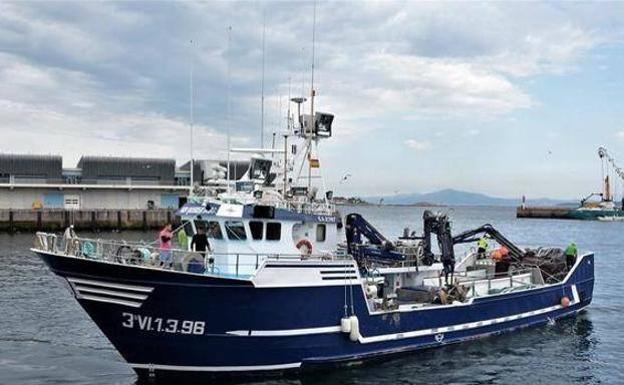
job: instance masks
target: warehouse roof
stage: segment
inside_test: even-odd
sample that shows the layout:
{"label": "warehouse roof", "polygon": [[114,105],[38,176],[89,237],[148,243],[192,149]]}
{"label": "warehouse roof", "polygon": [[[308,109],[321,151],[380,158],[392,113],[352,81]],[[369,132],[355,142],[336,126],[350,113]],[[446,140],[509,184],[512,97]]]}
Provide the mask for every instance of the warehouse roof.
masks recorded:
{"label": "warehouse roof", "polygon": [[121,157],[83,156],[78,163],[78,168],[82,169],[82,176],[83,180],[117,177],[154,178],[164,182],[173,182],[175,173],[175,160],[164,158],[143,158]]}
{"label": "warehouse roof", "polygon": [[62,157],[58,155],[42,155],[20,154],[0,154],[0,174],[5,174],[29,177],[40,177],[50,179],[62,179]]}

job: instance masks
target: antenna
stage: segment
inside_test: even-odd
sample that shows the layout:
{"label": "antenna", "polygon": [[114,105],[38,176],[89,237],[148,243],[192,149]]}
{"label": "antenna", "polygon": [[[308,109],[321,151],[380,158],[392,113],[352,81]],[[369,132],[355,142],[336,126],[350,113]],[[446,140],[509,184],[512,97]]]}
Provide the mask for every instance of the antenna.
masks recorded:
{"label": "antenna", "polygon": [[194,96],[193,81],[194,59],[194,44],[193,40],[190,40],[191,51],[190,66],[189,86],[190,98],[190,112],[190,154],[190,174],[189,193],[189,197],[193,195],[194,179],[193,181],[194,167],[194,161],[193,148],[194,114]]}
{"label": "antenna", "polygon": [[[312,55],[311,78],[311,89],[310,96],[311,94],[310,107],[310,124],[314,125],[314,99],[315,95],[314,84],[315,53],[315,41],[316,19],[316,0],[315,0],[313,8],[313,17],[312,40]],[[308,188],[312,187],[311,186],[311,171],[312,167],[311,160],[311,146],[309,141],[308,148]]]}
{"label": "antenna", "polygon": [[231,113],[231,35],[232,27],[228,26],[227,30],[228,34],[227,49],[227,117],[226,121],[227,127],[227,189],[228,195],[230,192],[230,146],[231,148],[230,139]]}
{"label": "antenna", "polygon": [[305,96],[305,86],[306,68],[305,47],[302,47],[301,50],[301,92],[300,94],[302,97]]}
{"label": "antenna", "polygon": [[290,109],[291,102],[290,104],[291,96],[291,77],[289,77],[288,80],[288,100],[287,105],[288,103],[287,116],[287,128],[286,126],[287,131],[290,131],[291,125],[291,107]]}
{"label": "antenna", "polygon": [[314,95],[314,80],[315,58],[315,41],[316,19],[316,1],[314,1],[313,12],[313,17],[312,40],[312,55],[311,78],[311,97],[312,97],[311,101],[312,107],[311,105],[311,110],[313,113]]}
{"label": "antenna", "polygon": [[262,43],[262,69],[261,92],[261,133],[260,148],[264,148],[264,94],[265,72],[265,44],[266,22],[266,16],[265,9],[263,9],[263,20]]}

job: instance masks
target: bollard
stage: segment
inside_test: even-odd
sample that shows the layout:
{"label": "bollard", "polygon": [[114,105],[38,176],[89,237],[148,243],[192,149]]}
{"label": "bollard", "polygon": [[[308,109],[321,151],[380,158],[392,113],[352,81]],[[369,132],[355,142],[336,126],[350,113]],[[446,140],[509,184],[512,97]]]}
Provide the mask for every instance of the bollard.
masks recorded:
{"label": "bollard", "polygon": [[9,213],[9,231],[12,233],[16,232],[15,231],[14,222],[14,214],[12,210],[10,210]]}

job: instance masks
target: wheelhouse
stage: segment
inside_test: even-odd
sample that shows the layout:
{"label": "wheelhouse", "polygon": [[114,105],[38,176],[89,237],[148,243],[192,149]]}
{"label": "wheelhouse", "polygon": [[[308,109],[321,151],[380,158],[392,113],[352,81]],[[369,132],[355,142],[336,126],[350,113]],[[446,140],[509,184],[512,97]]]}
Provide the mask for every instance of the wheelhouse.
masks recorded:
{"label": "wheelhouse", "polygon": [[314,255],[330,255],[336,253],[336,247],[339,242],[339,219],[334,215],[322,215],[299,213],[275,207],[252,204],[209,203],[204,206],[190,203],[180,209],[178,213],[185,224],[182,230],[186,235],[187,243],[186,247],[190,250],[192,237],[203,227],[209,240],[214,255],[227,257],[216,259],[224,264],[220,266],[218,261],[215,266],[223,273],[231,273],[232,266],[239,266],[242,270],[237,273],[253,273],[258,262],[262,262],[268,256],[278,255],[304,257]]}

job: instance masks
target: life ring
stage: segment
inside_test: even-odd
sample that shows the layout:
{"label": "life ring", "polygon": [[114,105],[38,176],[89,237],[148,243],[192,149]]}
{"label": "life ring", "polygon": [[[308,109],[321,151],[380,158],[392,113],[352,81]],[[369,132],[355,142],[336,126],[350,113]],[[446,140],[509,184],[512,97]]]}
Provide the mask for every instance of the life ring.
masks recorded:
{"label": "life ring", "polygon": [[312,254],[312,249],[313,251],[312,245],[310,241],[304,238],[304,239],[299,240],[296,245],[296,247],[302,254],[303,255],[308,256]]}

